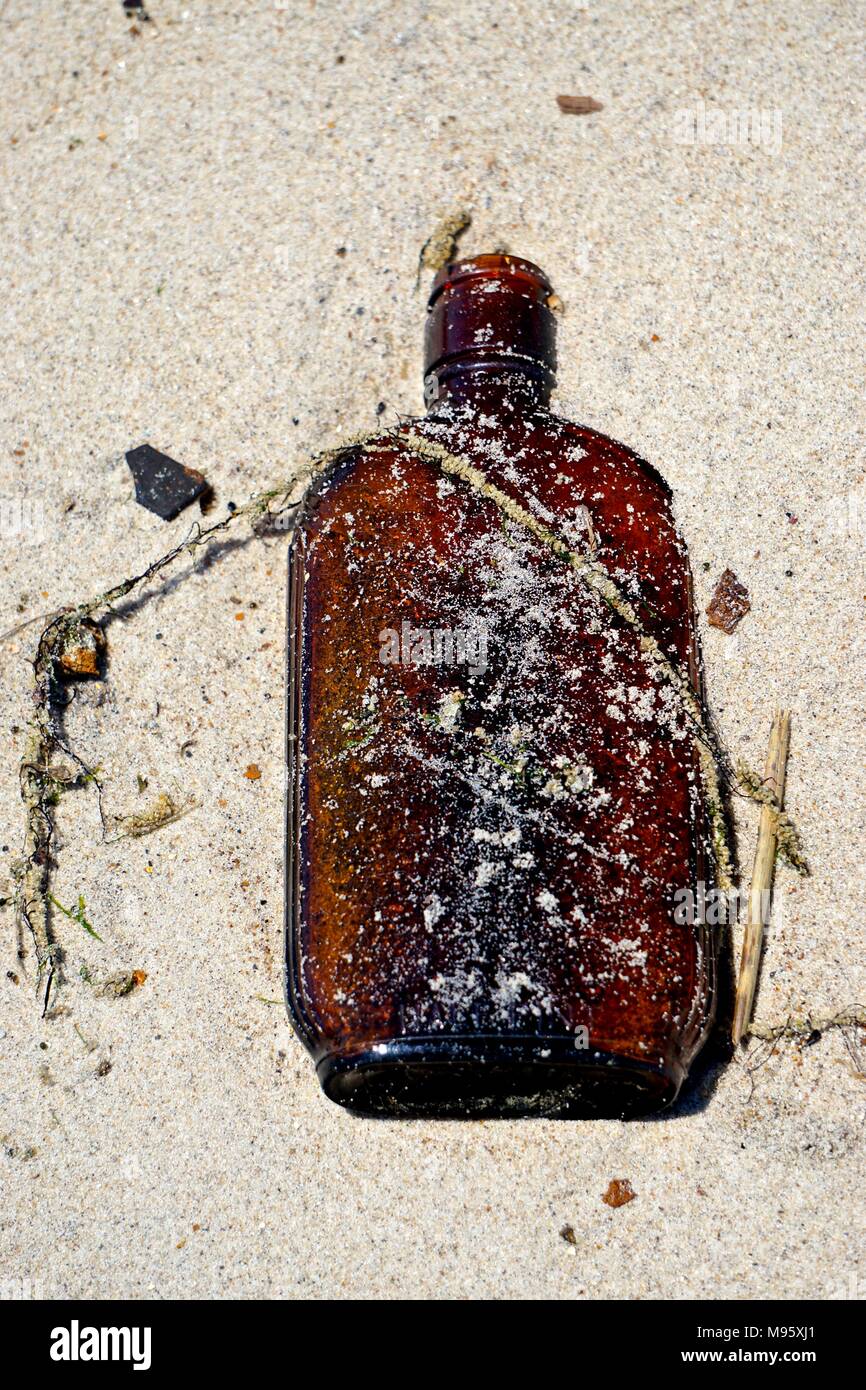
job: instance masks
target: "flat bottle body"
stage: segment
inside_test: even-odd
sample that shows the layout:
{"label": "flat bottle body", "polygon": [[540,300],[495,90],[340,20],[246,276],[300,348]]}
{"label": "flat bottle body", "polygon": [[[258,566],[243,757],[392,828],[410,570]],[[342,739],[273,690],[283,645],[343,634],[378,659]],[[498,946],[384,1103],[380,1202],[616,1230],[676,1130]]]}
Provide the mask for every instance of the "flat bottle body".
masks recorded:
{"label": "flat bottle body", "polygon": [[[688,563],[662,479],[626,448],[541,410],[502,409],[440,410],[343,456],[312,493],[292,546],[290,583],[288,997],[294,1024],[316,1060],[322,1085],[332,1099],[365,1113],[399,1115],[640,1114],[672,1101],[711,1021],[715,947],[703,929],[676,921],[677,896],[708,878],[707,829],[694,731],[675,691],[648,662],[637,631],[607,604],[550,542],[551,535],[606,572],[672,661],[698,682]],[[479,477],[517,505],[510,508],[478,487]],[[444,469],[438,449],[476,472]]]}

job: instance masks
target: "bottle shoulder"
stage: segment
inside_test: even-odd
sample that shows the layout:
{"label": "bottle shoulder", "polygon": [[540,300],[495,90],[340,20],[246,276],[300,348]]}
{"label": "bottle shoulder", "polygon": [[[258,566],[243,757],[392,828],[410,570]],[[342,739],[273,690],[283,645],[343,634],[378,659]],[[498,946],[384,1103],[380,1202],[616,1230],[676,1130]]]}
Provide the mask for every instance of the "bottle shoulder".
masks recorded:
{"label": "bottle shoulder", "polygon": [[505,465],[528,475],[554,466],[557,472],[572,475],[576,481],[585,480],[590,473],[626,476],[632,484],[655,498],[670,502],[672,492],[662,473],[656,467],[627,445],[588,426],[557,414],[543,407],[527,411],[505,408],[497,412],[433,412],[418,420],[405,423],[404,428],[438,440],[457,453],[465,451],[483,459],[486,454],[492,466]]}
{"label": "bottle shoulder", "polygon": [[640,475],[648,481],[666,499],[672,499],[672,490],[660,470],[627,445],[588,426],[551,413],[549,419],[556,433],[582,446],[587,453]]}
{"label": "bottle shoulder", "polygon": [[[310,485],[298,521],[302,529],[316,515],[391,496],[395,506],[405,505],[405,498],[422,485],[424,475],[437,471],[435,451],[467,462],[492,480],[519,494],[525,489],[557,501],[554,511],[564,504],[595,504],[603,511],[624,507],[672,522],[672,492],[659,470],[626,445],[587,426],[541,409],[528,413],[510,412],[500,415],[429,415],[402,419],[396,427],[352,439],[322,455],[319,469]],[[419,451],[420,442],[429,447]]]}
{"label": "bottle shoulder", "polygon": [[331,447],[314,457],[312,478],[307,486],[297,520],[297,528],[302,529],[322,507],[323,503],[335,504],[340,494],[352,485],[352,480],[361,464],[375,467],[388,457],[400,452],[408,452],[407,446],[401,446],[397,435],[391,430],[362,435],[356,435],[342,443]]}

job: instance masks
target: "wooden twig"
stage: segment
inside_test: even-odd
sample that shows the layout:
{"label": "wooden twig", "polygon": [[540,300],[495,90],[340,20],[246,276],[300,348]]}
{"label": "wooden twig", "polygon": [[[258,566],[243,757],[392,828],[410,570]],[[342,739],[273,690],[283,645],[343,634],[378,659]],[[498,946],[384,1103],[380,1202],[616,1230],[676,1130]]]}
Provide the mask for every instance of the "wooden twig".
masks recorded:
{"label": "wooden twig", "polygon": [[764,930],[767,924],[777,848],[778,813],[775,808],[782,809],[784,798],[786,769],[790,737],[790,712],[779,711],[774,718],[766,760],[764,784],[771,794],[775,805],[764,803],[761,810],[735,1003],[732,1033],[734,1045],[738,1045],[747,1029],[751,1019],[762,949]]}

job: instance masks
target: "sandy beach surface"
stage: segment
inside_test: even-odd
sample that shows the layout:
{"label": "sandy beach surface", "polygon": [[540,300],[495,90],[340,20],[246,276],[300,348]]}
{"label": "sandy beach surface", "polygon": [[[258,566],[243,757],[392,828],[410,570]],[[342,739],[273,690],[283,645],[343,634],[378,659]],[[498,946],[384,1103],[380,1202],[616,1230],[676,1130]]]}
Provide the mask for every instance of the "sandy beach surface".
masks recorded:
{"label": "sandy beach surface", "polygon": [[[710,701],[731,753],[760,768],[774,708],[793,709],[788,805],[802,830],[812,877],[781,867],[755,1016],[767,1023],[864,1004],[863,704],[866,499],[862,389],[862,8],[852,3],[480,3],[151,2],[149,21],[108,0],[0,3],[0,214],[2,233],[0,447],[2,668],[0,854],[0,1293],[52,1297],[648,1298],[864,1297],[862,1145],[866,1051],[851,1028],[718,1057],[669,1116],[646,1122],[379,1122],[354,1119],[326,1101],[281,1005],[285,536],[238,530],[211,562],[187,562],[116,610],[106,679],[80,686],[65,718],[68,740],[101,775],[108,817],[139,814],[163,791],[196,809],[154,835],[104,843],[92,787],[61,798],[52,893],[67,908],[79,900],[100,941],[56,911],[66,971],[55,1018],[40,1019],[32,949],[20,960],[10,898],[24,834],[17,779],[30,710],[30,663],[40,624],[8,631],[138,571],[187,534],[198,507],[167,524],[135,503],[124,451],[146,441],[207,474],[217,492],[212,520],[274,480],[295,477],[312,451],[419,409],[425,275],[415,290],[419,249],[444,214],[471,209],[462,252],[508,248],[543,265],[562,299],[557,410],[631,445],[667,476],[690,549],[700,612],[726,565],[748,586],[753,607],[733,637],[701,624]],[[735,803],[741,862],[748,876],[758,820],[754,804]],[[560,113],[557,93],[593,95],[604,109],[588,117]],[[105,977],[137,969],[148,978],[124,998],[105,997]],[[601,1202],[611,1178],[629,1179],[637,1198],[616,1210]]]}

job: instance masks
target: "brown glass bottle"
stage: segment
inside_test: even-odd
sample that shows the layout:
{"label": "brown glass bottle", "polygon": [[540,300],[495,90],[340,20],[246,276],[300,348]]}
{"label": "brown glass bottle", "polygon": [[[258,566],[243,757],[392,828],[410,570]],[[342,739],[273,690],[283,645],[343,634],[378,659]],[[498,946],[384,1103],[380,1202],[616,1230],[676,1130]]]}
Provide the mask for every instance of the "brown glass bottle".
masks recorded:
{"label": "brown glass bottle", "polygon": [[648,663],[639,632],[588,587],[552,537],[611,577],[650,635],[696,688],[698,675],[688,562],[662,478],[627,448],[548,412],[555,363],[551,286],[539,268],[511,256],[491,255],[451,264],[436,277],[428,311],[425,386],[428,414],[341,454],[310,493],[292,545],[289,604],[287,990],[290,1014],[329,1098],[362,1113],[397,1116],[638,1115],[671,1102],[708,1031],[714,1000],[715,948],[708,932],[675,921],[674,897],[709,877],[705,807],[693,730],[674,689]]}

